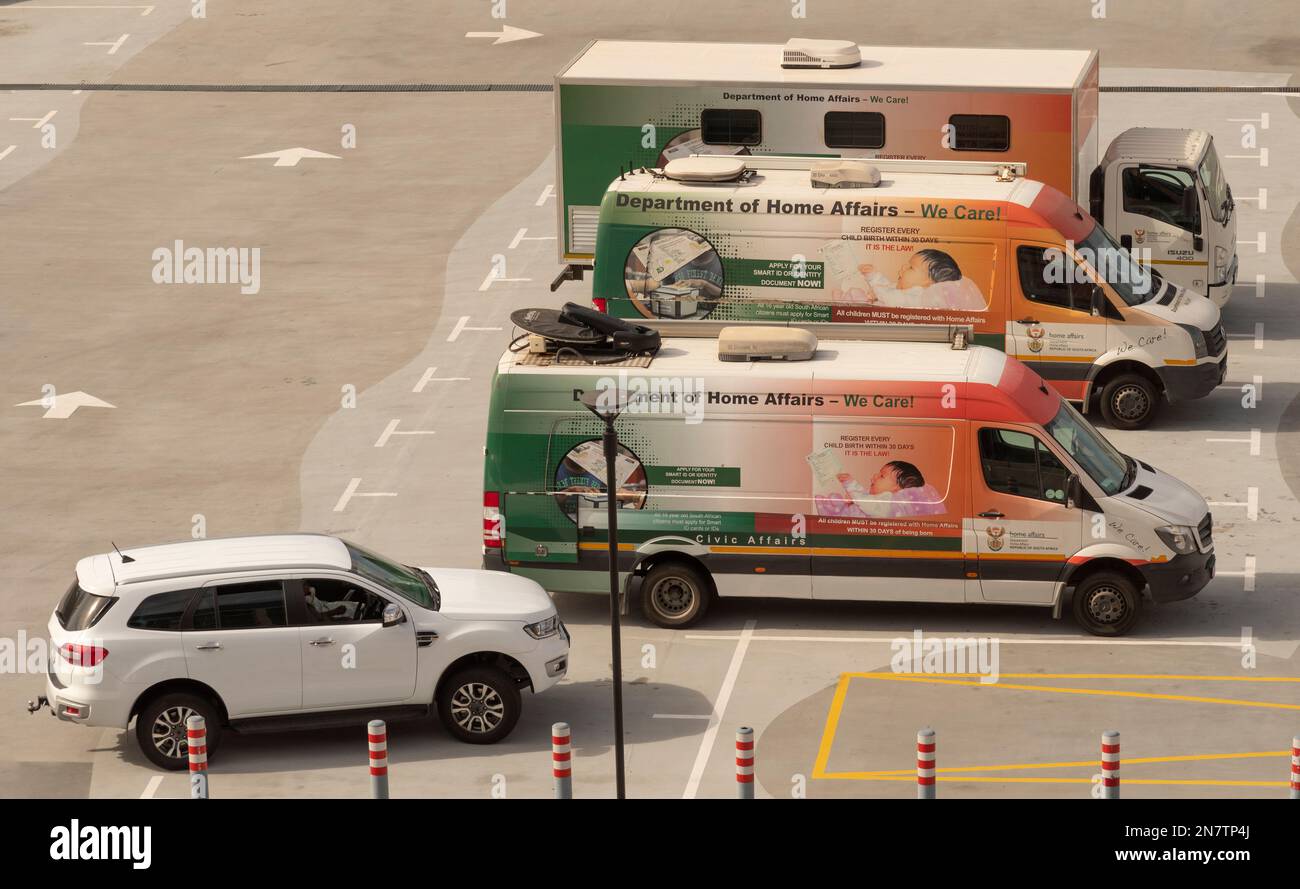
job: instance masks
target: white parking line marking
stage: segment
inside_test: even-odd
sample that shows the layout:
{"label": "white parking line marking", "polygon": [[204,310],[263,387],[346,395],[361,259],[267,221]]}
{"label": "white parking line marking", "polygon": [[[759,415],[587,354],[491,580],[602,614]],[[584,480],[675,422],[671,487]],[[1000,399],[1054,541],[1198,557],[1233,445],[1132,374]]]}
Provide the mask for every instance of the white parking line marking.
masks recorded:
{"label": "white parking line marking", "polygon": [[57,114],[57,109],[49,112],[42,118],[16,117],[9,118],[9,122],[33,122],[33,129],[39,129]]}
{"label": "white parking line marking", "polygon": [[535,206],[542,206],[547,199],[554,197],[554,184],[548,184],[543,190],[535,203]]}
{"label": "white parking line marking", "polygon": [[124,42],[129,38],[129,34],[124,33],[116,42],[84,42],[83,45],[90,46],[106,46],[110,47],[107,53],[109,55],[114,55]]}
{"label": "white parking line marking", "polygon": [[1258,191],[1258,196],[1254,197],[1243,195],[1239,196],[1235,195],[1233,197],[1234,201],[1244,201],[1249,202],[1254,201],[1258,201],[1260,211],[1267,210],[1267,188],[1261,186]]}
{"label": "white parking line marking", "polygon": [[1248,443],[1250,446],[1250,456],[1260,456],[1262,436],[1261,430],[1256,428],[1251,430],[1250,437],[1245,439],[1237,438],[1206,438],[1206,442],[1221,443]]}
{"label": "white parking line marking", "polygon": [[434,382],[469,381],[469,377],[434,377],[433,374],[437,371],[437,367],[429,367],[414,387],[412,391],[416,393],[422,392],[428,382]]}
{"label": "white parking line marking", "polygon": [[1255,297],[1262,299],[1265,295],[1266,276],[1262,273],[1255,276]]}
{"label": "white parking line marking", "polygon": [[520,228],[509,245],[509,249],[514,249],[523,241],[544,241],[555,240],[556,236],[538,236],[526,237],[527,228]]}
{"label": "white parking line marking", "polygon": [[464,331],[499,331],[503,328],[497,327],[469,327],[468,322],[471,316],[461,316],[458,320],[453,330],[447,338],[447,342],[455,342],[459,336]]}
{"label": "white parking line marking", "polygon": [[1268,148],[1261,148],[1259,154],[1239,155],[1224,155],[1225,159],[1247,159],[1258,160],[1260,167],[1269,167],[1269,159]]}
{"label": "white parking line marking", "polygon": [[342,512],[353,497],[396,497],[397,493],[389,492],[361,492],[357,491],[362,479],[354,476],[350,481],[333,509],[334,512]]}
{"label": "white parking line marking", "polygon": [[707,720],[711,718],[711,714],[666,714],[654,713],[651,718],[660,719],[699,720]]}
{"label": "white parking line marking", "polygon": [[520,283],[532,281],[530,278],[515,278],[498,276],[494,267],[487,275],[477,290],[481,292],[488,290],[494,282],[515,282]]}
{"label": "white parking line marking", "polygon": [[399,419],[392,419],[381,434],[373,447],[380,448],[385,446],[391,436],[396,435],[433,435],[437,432],[430,430],[422,430],[398,431]]}
{"label": "white parking line marking", "polygon": [[7,12],[14,11],[37,10],[125,10],[141,9],[141,17],[149,15],[155,9],[155,5],[29,5],[4,10]]}
{"label": "white parking line marking", "polygon": [[1231,577],[1241,577],[1245,580],[1243,586],[1245,592],[1253,592],[1255,589],[1256,557],[1252,555],[1247,555],[1244,559],[1244,570],[1239,572],[1235,571],[1218,571],[1216,576]]}
{"label": "white parking line marking", "polygon": [[1230,122],[1236,122],[1259,123],[1261,131],[1269,129],[1270,120],[1270,116],[1268,112],[1262,112],[1260,117],[1256,118],[1246,118],[1242,119],[1234,118],[1226,119]]}
{"label": "white parking line marking", "polygon": [[1243,502],[1231,501],[1207,501],[1208,505],[1217,506],[1245,507],[1247,511],[1247,516],[1249,520],[1254,521],[1258,518],[1258,487],[1249,487],[1247,501]]}
{"label": "white parking line marking", "polygon": [[1264,343],[1264,326],[1262,322],[1256,322],[1253,334],[1243,333],[1228,334],[1228,339],[1253,339],[1255,350],[1262,350]]}
{"label": "white parking line marking", "polygon": [[1266,253],[1266,232],[1260,231],[1255,239],[1245,241],[1241,240],[1237,241],[1238,246],[1251,245],[1256,246],[1258,253]]}
{"label": "white parking line marking", "polygon": [[755,620],[748,620],[738,637],[736,647],[711,714],[689,779],[683,797],[685,799],[694,799],[697,793],[724,714],[739,674],[756,622]]}
{"label": "white parking line marking", "polygon": [[15,145],[9,145],[8,147],[0,151],[0,160],[2,160],[15,150],[17,146]]}
{"label": "white parking line marking", "polygon": [[153,799],[155,794],[163,779],[162,775],[156,775],[151,777],[145,788],[141,794],[139,799]]}

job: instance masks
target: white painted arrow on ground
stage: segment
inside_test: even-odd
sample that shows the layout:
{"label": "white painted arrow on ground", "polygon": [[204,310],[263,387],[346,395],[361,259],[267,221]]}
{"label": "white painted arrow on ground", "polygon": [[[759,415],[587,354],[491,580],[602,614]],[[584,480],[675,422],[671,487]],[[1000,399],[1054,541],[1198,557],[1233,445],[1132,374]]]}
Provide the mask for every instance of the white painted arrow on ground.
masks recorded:
{"label": "white painted arrow on ground", "polygon": [[528,39],[543,36],[539,33],[504,25],[501,32],[466,32],[466,38],[495,38],[493,45]]}
{"label": "white painted arrow on ground", "polygon": [[42,418],[53,419],[66,419],[72,416],[79,407],[115,408],[116,406],[82,391],[76,391],[71,393],[57,394],[51,399],[44,398],[19,404],[15,406],[39,406],[48,408]]}
{"label": "white painted arrow on ground", "polygon": [[342,159],[338,156],[302,147],[297,147],[282,150],[240,157],[243,159],[276,159],[274,167],[296,167],[300,161],[306,158],[317,159]]}

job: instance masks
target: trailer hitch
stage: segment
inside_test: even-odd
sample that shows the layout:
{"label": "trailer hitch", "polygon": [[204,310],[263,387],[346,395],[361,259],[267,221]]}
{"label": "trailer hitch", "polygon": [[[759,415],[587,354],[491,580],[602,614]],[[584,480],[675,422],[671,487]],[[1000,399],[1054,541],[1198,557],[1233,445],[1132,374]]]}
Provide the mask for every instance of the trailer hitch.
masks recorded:
{"label": "trailer hitch", "polygon": [[47,696],[40,696],[34,701],[29,700],[27,703],[26,708],[29,714],[34,714],[38,712],[43,708],[50,705]]}

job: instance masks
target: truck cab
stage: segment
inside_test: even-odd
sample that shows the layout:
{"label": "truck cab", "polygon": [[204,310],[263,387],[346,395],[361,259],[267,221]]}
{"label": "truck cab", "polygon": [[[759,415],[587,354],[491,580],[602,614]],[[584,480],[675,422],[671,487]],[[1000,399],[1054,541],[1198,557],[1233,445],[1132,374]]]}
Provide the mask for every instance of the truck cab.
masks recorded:
{"label": "truck cab", "polygon": [[1090,213],[1144,264],[1168,281],[1207,296],[1220,308],[1227,302],[1237,275],[1235,204],[1211,136],[1203,130],[1138,127],[1120,133],[1092,174],[1089,191]]}

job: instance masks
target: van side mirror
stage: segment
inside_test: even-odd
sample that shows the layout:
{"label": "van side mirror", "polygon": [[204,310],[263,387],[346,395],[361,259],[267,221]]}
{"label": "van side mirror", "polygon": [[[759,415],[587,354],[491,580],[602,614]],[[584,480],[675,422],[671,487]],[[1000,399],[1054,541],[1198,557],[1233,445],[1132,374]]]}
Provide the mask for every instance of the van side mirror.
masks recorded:
{"label": "van side mirror", "polygon": [[1106,297],[1103,289],[1098,285],[1094,284],[1092,288],[1091,299],[1091,314],[1095,317],[1105,315],[1106,301]]}
{"label": "van side mirror", "polygon": [[1073,473],[1067,478],[1066,489],[1066,504],[1067,508],[1076,508],[1081,499],[1082,486],[1078,475]]}
{"label": "van side mirror", "polygon": [[385,607],[382,613],[382,625],[384,628],[395,626],[405,621],[404,615],[400,607],[394,603],[389,603]]}

